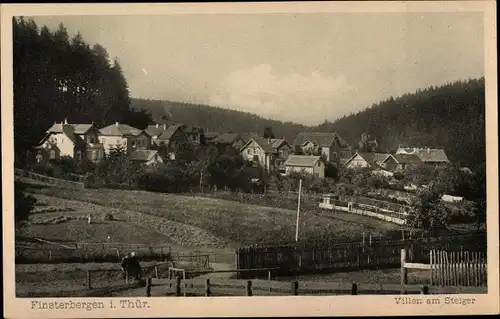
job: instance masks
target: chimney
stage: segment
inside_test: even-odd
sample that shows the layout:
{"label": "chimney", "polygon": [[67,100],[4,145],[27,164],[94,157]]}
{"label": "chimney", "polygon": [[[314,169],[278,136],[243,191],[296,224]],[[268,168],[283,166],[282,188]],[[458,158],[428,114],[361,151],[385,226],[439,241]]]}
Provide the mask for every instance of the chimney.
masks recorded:
{"label": "chimney", "polygon": [[119,122],[118,121],[115,123],[116,127],[120,126],[119,125]]}
{"label": "chimney", "polygon": [[164,130],[168,129],[167,128],[167,124],[162,125],[164,126]]}
{"label": "chimney", "polygon": [[64,124],[68,124],[67,118],[64,119]]}
{"label": "chimney", "polygon": [[271,144],[271,138],[268,138],[268,144]]}
{"label": "chimney", "polygon": [[159,124],[157,122],[156,127],[157,128],[159,128]]}

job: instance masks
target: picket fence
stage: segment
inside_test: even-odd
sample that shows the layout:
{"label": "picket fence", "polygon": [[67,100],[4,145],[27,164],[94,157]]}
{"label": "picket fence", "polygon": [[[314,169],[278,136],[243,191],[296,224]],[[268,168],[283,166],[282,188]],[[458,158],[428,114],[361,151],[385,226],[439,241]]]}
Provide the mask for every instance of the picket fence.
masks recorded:
{"label": "picket fence", "polygon": [[408,261],[430,263],[430,251],[435,249],[450,251],[477,250],[477,246],[486,249],[486,235],[482,233],[455,236],[433,237],[390,241],[384,240],[367,242],[358,242],[338,244],[327,243],[320,243],[311,245],[298,243],[294,245],[259,247],[241,247],[237,249],[235,258],[237,269],[249,269],[278,267],[283,276],[292,273],[307,273],[337,270],[387,268],[400,267],[400,261],[401,249],[408,249]]}
{"label": "picket fence", "polygon": [[483,287],[487,286],[487,260],[485,252],[471,252],[467,251],[451,252],[435,250],[430,251],[430,282],[431,284],[443,287],[452,286],[476,286]]}

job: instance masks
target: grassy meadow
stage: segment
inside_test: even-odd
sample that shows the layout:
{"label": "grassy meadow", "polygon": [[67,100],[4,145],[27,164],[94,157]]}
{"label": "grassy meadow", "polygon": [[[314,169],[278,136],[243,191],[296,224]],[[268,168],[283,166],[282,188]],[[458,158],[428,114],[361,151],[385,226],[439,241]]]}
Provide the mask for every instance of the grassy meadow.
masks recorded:
{"label": "grassy meadow", "polygon": [[[167,236],[176,244],[184,246],[199,247],[207,246],[221,248],[238,246],[238,245],[288,242],[294,240],[296,217],[296,211],[292,210],[245,204],[227,200],[201,197],[126,190],[98,189],[85,189],[81,190],[54,188],[30,188],[33,193],[58,200],[67,200],[72,204],[85,203],[96,213],[111,212],[117,219],[135,223],[152,230],[159,228],[147,223],[159,219],[176,225],[161,233]],[[370,232],[375,236],[382,235],[388,231],[398,229],[399,226],[363,216],[333,212],[322,213],[314,212],[301,212],[299,235],[306,239],[336,238],[344,240],[359,238],[363,232]],[[118,226],[116,236],[126,236],[119,233],[122,229]],[[196,240],[197,235],[205,240]],[[140,218],[134,218],[139,214],[142,218],[142,224]],[[63,222],[59,227],[66,227]]]}

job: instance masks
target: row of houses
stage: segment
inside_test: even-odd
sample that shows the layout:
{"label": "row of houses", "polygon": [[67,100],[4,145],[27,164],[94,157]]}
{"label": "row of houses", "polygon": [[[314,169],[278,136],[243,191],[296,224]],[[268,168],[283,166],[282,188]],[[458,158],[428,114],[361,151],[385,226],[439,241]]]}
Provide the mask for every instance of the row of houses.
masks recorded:
{"label": "row of houses", "polygon": [[186,141],[198,144],[202,143],[202,133],[201,129],[184,125],[149,125],[145,130],[140,130],[129,125],[118,122],[100,129],[94,124],[73,124],[66,121],[59,123],[55,123],[47,130],[45,135],[35,148],[37,162],[60,158],[65,156],[81,160],[85,159],[94,162],[98,162],[113,149],[119,147],[125,151],[132,160],[148,164],[166,161],[158,153],[158,148],[164,146],[168,149],[169,159],[174,159],[177,146]]}
{"label": "row of houses", "polygon": [[[180,124],[153,124],[142,130],[118,122],[100,129],[93,124],[71,124],[66,120],[60,123],[55,123],[48,130],[36,148],[36,162],[68,156],[80,160],[85,159],[95,162],[99,161],[114,148],[120,147],[135,161],[146,164],[160,163],[169,160],[173,160],[180,144],[187,142],[195,144],[210,144],[230,146],[239,151],[243,158],[260,166],[267,172],[276,170],[284,174],[295,172],[309,173],[321,177],[325,177],[325,168],[327,164],[354,169],[359,168],[368,168],[376,172],[389,175],[396,171],[423,164],[441,165],[449,162],[444,150],[425,148],[399,148],[394,154],[380,153],[357,152],[337,133],[304,132],[298,133],[291,145],[283,138],[264,138],[256,134],[222,133],[205,132],[202,128]],[[168,158],[162,158],[157,151],[162,146],[167,148]]]}

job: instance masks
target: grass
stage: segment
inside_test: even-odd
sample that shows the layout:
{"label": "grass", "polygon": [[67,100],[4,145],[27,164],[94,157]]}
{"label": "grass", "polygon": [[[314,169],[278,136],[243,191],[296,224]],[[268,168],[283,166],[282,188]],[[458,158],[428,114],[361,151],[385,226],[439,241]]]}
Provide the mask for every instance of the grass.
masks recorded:
{"label": "grass", "polygon": [[[247,244],[288,242],[294,239],[296,218],[296,212],[292,210],[244,204],[228,200],[137,191],[104,189],[94,190],[90,189],[78,190],[54,188],[48,188],[32,189],[33,192],[72,201],[91,203],[107,209],[115,209],[119,212],[126,211],[159,217],[162,219],[177,223],[179,227],[169,236],[174,237],[183,226],[205,231],[208,235],[220,239],[225,247]],[[361,237],[362,232],[370,232],[376,236],[381,235],[390,230],[399,229],[399,226],[376,220],[370,217],[332,212],[328,212],[327,216],[312,212],[303,212],[300,221],[300,236],[304,238],[315,239],[327,237],[347,240]]]}

